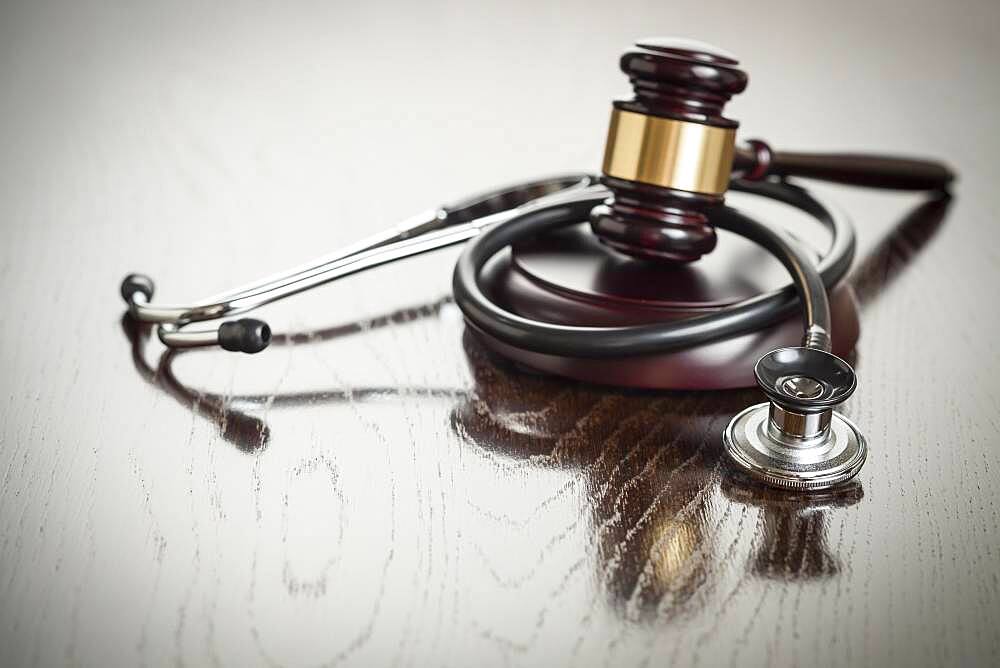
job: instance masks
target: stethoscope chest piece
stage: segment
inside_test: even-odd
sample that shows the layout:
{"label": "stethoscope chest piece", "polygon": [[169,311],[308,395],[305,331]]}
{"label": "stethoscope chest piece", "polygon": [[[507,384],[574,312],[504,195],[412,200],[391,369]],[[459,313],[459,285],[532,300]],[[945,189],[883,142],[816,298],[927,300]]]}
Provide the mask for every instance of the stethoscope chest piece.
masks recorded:
{"label": "stethoscope chest piece", "polygon": [[856,379],[852,368],[845,361],[823,350],[803,347],[776,350],[760,359],[755,368],[756,381],[771,401],[749,407],[734,417],[722,435],[724,447],[733,464],[755,478],[770,485],[789,489],[808,490],[829,488],[850,480],[859,472],[867,457],[867,444],[863,435],[853,423],[835,411],[834,407],[848,398],[856,388]]}

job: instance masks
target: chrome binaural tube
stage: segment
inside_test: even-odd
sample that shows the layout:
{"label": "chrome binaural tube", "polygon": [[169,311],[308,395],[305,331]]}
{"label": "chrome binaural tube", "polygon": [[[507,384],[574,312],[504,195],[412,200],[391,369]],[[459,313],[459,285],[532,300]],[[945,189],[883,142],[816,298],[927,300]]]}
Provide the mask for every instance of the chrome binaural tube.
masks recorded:
{"label": "chrome binaural tube", "polygon": [[[187,305],[162,305],[151,302],[154,286],[149,277],[133,274],[124,279],[121,292],[133,317],[144,322],[157,323],[159,339],[169,347],[184,348],[220,345],[227,349],[255,352],[266,347],[271,331],[262,321],[248,320],[224,323],[219,329],[187,330],[190,324],[240,314],[357,272],[390,262],[463,242],[475,236],[482,230],[531,208],[577,197],[598,198],[605,192],[595,177],[584,174],[574,174],[521,184],[492,192],[415,216],[393,227],[308,263]],[[230,341],[225,340],[227,326]]]}

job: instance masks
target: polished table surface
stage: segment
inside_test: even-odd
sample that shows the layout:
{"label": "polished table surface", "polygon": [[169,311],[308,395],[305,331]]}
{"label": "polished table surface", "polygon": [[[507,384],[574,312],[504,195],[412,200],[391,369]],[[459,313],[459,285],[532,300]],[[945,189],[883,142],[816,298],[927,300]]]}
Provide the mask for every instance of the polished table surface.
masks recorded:
{"label": "polished table surface", "polygon": [[[997,129],[1000,4],[983,3],[789,3],[728,9],[708,4],[406,4],[164,3],[7,3],[0,11],[0,659],[2,665],[958,665],[1000,663],[1000,391]],[[634,37],[680,33],[718,44],[742,56],[752,83],[728,109],[747,132],[789,149],[877,151],[942,157],[961,174],[949,207],[919,197],[820,185],[858,224],[860,248],[851,279],[861,301],[862,335],[855,358],[861,386],[845,409],[870,437],[871,456],[854,487],[802,498],[741,484],[721,458],[720,431],[758,392],[686,393],[622,391],[527,374],[490,357],[470,335],[448,293],[454,249],[357,276],[267,309],[279,340],[256,358],[211,351],[170,356],[147,330],[125,321],[117,283],[128,270],[149,272],[166,302],[197,298],[307,259],[441,201],[519,178],[599,166],[611,98],[628,92],[616,56]]]}

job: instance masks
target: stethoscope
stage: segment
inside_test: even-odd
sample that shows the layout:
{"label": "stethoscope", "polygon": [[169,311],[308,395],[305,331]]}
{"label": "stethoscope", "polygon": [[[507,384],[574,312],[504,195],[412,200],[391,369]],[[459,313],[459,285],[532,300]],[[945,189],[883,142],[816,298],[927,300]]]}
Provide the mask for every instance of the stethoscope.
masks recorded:
{"label": "stethoscope", "polygon": [[[575,327],[530,320],[506,310],[491,301],[477,281],[479,270],[492,256],[515,241],[577,223],[610,195],[593,175],[566,175],[521,184],[488,193],[414,217],[390,229],[314,261],[224,293],[184,305],[163,305],[152,302],[155,286],[150,278],[136,273],[125,277],[120,290],[133,318],[157,325],[158,338],[169,348],[217,346],[230,351],[257,353],[267,348],[272,331],[265,321],[249,318],[232,319],[206,329],[198,324],[235,316],[363,270],[471,240],[456,263],[453,281],[455,302],[472,325],[501,340],[535,351],[589,357],[614,357],[682,349],[766,326],[801,308],[804,319],[803,347],[775,351],[759,361],[754,373],[772,403],[752,406],[734,419],[725,433],[725,446],[732,457],[765,443],[776,452],[761,452],[761,473],[774,477],[775,464],[762,458],[797,454],[798,442],[788,445],[775,438],[771,447],[758,423],[773,410],[779,418],[792,411],[810,416],[798,431],[807,439],[820,425],[830,427],[830,452],[849,451],[847,456],[822,478],[813,474],[808,462],[783,461],[776,485],[802,479],[804,487],[826,487],[851,478],[865,461],[866,443],[859,430],[831,409],[848,398],[857,384],[849,364],[829,352],[830,317],[826,289],[844,277],[854,256],[854,230],[847,220],[801,188],[786,182],[734,182],[730,188],[780,201],[805,211],[829,229],[833,241],[818,264],[780,233],[730,208],[720,211],[719,226],[751,239],[770,251],[791,273],[791,285],[710,314],[673,323],[624,327]],[[812,379],[820,388],[798,386]],[[792,436],[797,425],[787,424]]]}
{"label": "stethoscope", "polygon": [[[453,272],[453,298],[472,328],[502,342],[532,352],[587,358],[616,358],[680,350],[764,328],[800,310],[803,323],[801,346],[776,349],[757,360],[753,375],[769,401],[748,407],[732,419],[722,436],[725,450],[736,467],[765,483],[794,490],[824,489],[854,478],[865,462],[868,447],[864,436],[853,423],[835,410],[854,393],[858,383],[852,366],[831,352],[831,320],[827,291],[846,275],[855,253],[854,229],[836,209],[783,177],[794,170],[767,169],[779,163],[763,141],[750,144],[757,161],[738,178],[701,186],[706,198],[728,188],[783,203],[807,214],[830,231],[830,247],[816,261],[786,234],[722,203],[721,196],[700,205],[715,227],[743,236],[767,250],[788,270],[791,280],[787,286],[702,315],[666,323],[608,327],[555,324],[518,315],[492,299],[481,283],[481,270],[493,256],[517,242],[591,219],[593,225],[598,208],[613,203],[631,183],[675,193],[685,158],[680,150],[665,183],[644,172],[643,162],[625,177],[616,158],[625,139],[670,155],[672,140],[652,125],[663,120],[681,124],[681,132],[697,131],[702,122],[654,117],[625,138],[624,124],[638,114],[615,107],[603,178],[587,174],[562,175],[507,187],[420,214],[369,238],[296,268],[190,304],[168,305],[153,303],[154,283],[147,275],[131,274],[122,281],[121,292],[134,319],[157,324],[158,338],[171,349],[217,346],[230,351],[257,353],[267,348],[272,332],[266,321],[250,318],[231,319],[206,328],[201,323],[226,319],[360,271],[467,241]],[[704,52],[693,58],[684,48],[663,42],[642,44],[622,58],[638,53],[658,66],[666,62],[673,77],[678,63],[705,68]],[[729,174],[734,164],[732,146],[716,149],[706,140],[693,178],[703,178],[709,158],[718,162],[715,172]],[[734,69],[728,62],[717,61],[720,69]],[[817,176],[806,167],[797,172]]]}

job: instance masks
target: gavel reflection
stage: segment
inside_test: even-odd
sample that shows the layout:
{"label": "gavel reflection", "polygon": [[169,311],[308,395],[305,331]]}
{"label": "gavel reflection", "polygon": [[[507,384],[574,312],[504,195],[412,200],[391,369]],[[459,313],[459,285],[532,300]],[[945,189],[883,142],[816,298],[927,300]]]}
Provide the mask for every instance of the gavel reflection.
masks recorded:
{"label": "gavel reflection", "polygon": [[593,524],[592,547],[596,557],[597,579],[614,608],[634,607],[649,614],[668,593],[676,605],[685,604],[712,574],[715,540],[710,518],[714,516],[712,491],[722,478],[720,455],[710,434],[727,409],[718,405],[745,401],[744,393],[672,394],[611,391],[580,385],[569,392],[554,378],[527,375],[486,351],[469,333],[463,341],[475,387],[471,400],[455,407],[451,417],[454,430],[481,449],[540,466],[555,466],[575,472]]}
{"label": "gavel reflection", "polygon": [[[581,386],[564,393],[562,381],[542,376],[529,376],[484,349],[473,336],[465,335],[464,346],[476,383],[471,399],[456,406],[452,414],[453,429],[478,447],[542,466],[557,466],[579,472],[592,518],[597,577],[613,608],[638,620],[667,617],[700,606],[725,573],[732,545],[751,535],[756,554],[747,560],[751,576],[800,580],[831,576],[839,571],[839,560],[826,538],[826,515],[835,508],[851,506],[863,496],[858,483],[816,495],[779,493],[733,477],[721,458],[713,436],[731,408],[746,403],[748,391],[705,393],[655,393],[605,390]],[[741,506],[750,509],[749,518],[741,516]]]}

